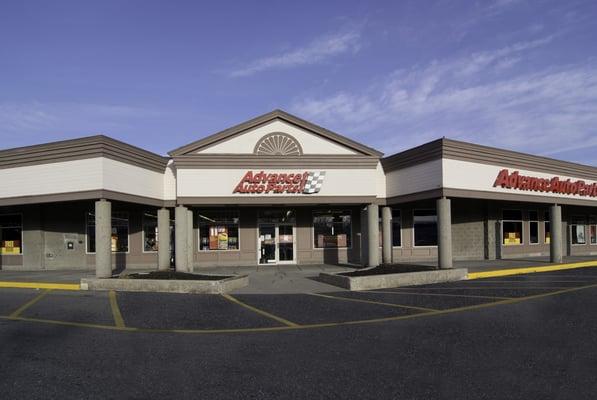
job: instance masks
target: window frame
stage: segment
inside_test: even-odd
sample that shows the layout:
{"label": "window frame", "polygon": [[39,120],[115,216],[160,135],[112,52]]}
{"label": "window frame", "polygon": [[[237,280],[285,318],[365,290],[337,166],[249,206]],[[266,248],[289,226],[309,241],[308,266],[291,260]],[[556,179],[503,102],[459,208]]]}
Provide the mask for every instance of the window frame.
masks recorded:
{"label": "window frame", "polygon": [[[521,246],[525,245],[524,239],[525,233],[526,235],[523,211],[522,209],[503,208],[502,210],[501,228],[501,246],[504,247]],[[521,222],[521,242],[518,244],[504,244],[504,222]],[[504,219],[504,211],[516,211],[520,212],[521,220]]]}
{"label": "window frame", "polygon": [[[237,252],[241,252],[241,215],[240,208],[232,208],[232,210],[236,210],[238,222],[237,221],[238,239],[238,245],[236,249],[201,249],[201,228],[206,226],[209,227],[209,224],[201,224],[199,217],[196,218],[197,222],[197,253],[210,253]],[[224,208],[214,208],[210,209],[202,208],[204,209],[193,210],[193,220],[195,220],[195,215],[199,215],[202,211],[204,212],[207,210],[219,212],[231,210]],[[235,224],[229,223],[225,223],[218,226],[234,225]],[[193,226],[193,235],[195,230]],[[256,229],[258,230],[258,224]]]}
{"label": "window frame", "polygon": [[155,216],[156,224],[156,242],[158,245],[158,250],[151,250],[149,251],[145,250],[145,224],[146,214],[150,213],[147,211],[143,211],[142,215],[141,226],[141,245],[142,253],[147,254],[157,254],[159,250],[159,233],[157,230],[158,222],[157,211],[156,214],[156,218]]}
{"label": "window frame", "polygon": [[[588,222],[587,226],[588,226],[589,233],[588,238],[588,245],[591,246],[596,246],[597,244],[597,216],[595,215],[589,215]],[[591,240],[592,239],[591,228],[593,225],[595,228],[595,243],[592,243]]]}
{"label": "window frame", "polygon": [[[549,244],[551,243],[551,219],[550,212],[548,211],[544,213],[543,228],[543,244]],[[550,229],[549,230],[550,236],[550,240],[548,243],[547,240],[547,224],[549,224]]]}
{"label": "window frame", "polygon": [[[569,225],[570,243],[571,246],[585,246],[589,244],[588,238],[587,235],[587,228],[588,226],[586,218],[587,217],[573,216],[572,215],[571,222]],[[573,239],[572,231],[573,227],[577,227],[575,226],[583,226],[584,228],[584,234],[585,242],[583,243],[573,243]],[[580,223],[579,222],[577,222],[582,220],[584,222]]]}
{"label": "window frame", "polygon": [[[541,243],[541,237],[539,227],[539,214],[538,210],[527,210],[528,221],[529,225],[529,245],[533,246],[540,245]],[[531,240],[531,223],[536,223],[537,225],[537,242],[533,243]],[[531,220],[531,215],[532,211],[536,213],[536,219]]]}
{"label": "window frame", "polygon": [[[342,249],[351,250],[354,244],[354,214],[352,209],[338,208],[330,208],[329,211],[347,211],[351,219],[350,228],[350,246],[342,247],[315,247],[315,233],[314,214],[320,210],[314,209],[311,213],[311,242],[312,250],[322,250],[320,251],[332,249],[338,250]],[[361,231],[362,233],[362,226]]]}
{"label": "window frame", "polygon": [[[127,224],[127,252],[117,251],[112,251],[111,254],[130,254],[131,249],[130,230],[130,211],[118,211],[112,212],[111,221],[114,217],[114,214],[119,213],[126,214]],[[85,214],[85,255],[95,255],[97,252],[89,252],[88,247],[89,243],[88,236],[88,230],[89,226],[88,224],[88,220],[90,213],[95,215],[95,211],[87,211]]]}
{"label": "window frame", "polygon": [[10,212],[8,213],[1,213],[0,216],[12,216],[19,215],[21,221],[20,225],[21,233],[20,245],[21,243],[20,250],[21,248],[20,253],[16,254],[1,254],[0,252],[0,257],[11,256],[23,256],[25,253],[25,251],[23,239],[23,230],[24,232],[23,224],[24,226],[23,220],[24,220],[22,212]]}
{"label": "window frame", "polygon": [[[436,222],[436,230],[437,228],[438,222],[437,209],[435,208],[415,208],[417,209],[412,209],[412,232],[411,236],[412,244],[412,248],[436,248],[438,247],[437,243],[436,245],[416,245],[415,238],[415,211],[420,211],[431,210],[435,212]],[[439,237],[436,237],[438,242],[439,242]]]}
{"label": "window frame", "polygon": [[[403,233],[402,231],[403,227],[403,223],[402,210],[399,208],[395,208],[397,209],[392,208],[392,225],[391,229],[393,234],[394,229],[394,220],[395,220],[393,212],[394,210],[398,210],[399,214],[398,222],[400,226],[399,232],[400,230],[400,245],[395,247],[393,241],[394,237],[392,233],[392,248],[401,249],[403,246]],[[414,226],[413,228],[413,236],[414,234]]]}

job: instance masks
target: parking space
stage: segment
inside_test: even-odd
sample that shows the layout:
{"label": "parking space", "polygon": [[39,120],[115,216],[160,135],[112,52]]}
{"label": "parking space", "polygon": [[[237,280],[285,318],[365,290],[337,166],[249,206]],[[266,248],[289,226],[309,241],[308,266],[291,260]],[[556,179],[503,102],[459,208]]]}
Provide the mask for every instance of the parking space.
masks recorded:
{"label": "parking space", "polygon": [[58,320],[69,322],[112,325],[114,321],[106,292],[80,292],[50,291],[43,298],[23,311],[20,315],[27,318]]}
{"label": "parking space", "polygon": [[9,289],[0,289],[0,315],[9,315],[17,310],[18,308],[32,300],[42,292],[38,290]]}
{"label": "parking space", "polygon": [[281,324],[233,303],[218,295],[159,294],[149,293],[120,292],[117,296],[118,304],[126,326],[153,329],[231,329],[258,328],[280,326]]}
{"label": "parking space", "polygon": [[388,303],[393,303],[405,306],[410,306],[423,307],[437,310],[441,310],[464,307],[474,305],[493,302],[504,299],[495,297],[481,296],[473,296],[451,294],[425,293],[402,293],[398,291],[383,291],[354,292],[343,292],[338,294],[339,296]]}
{"label": "parking space", "polygon": [[289,294],[287,295],[236,295],[238,299],[248,304],[301,325],[327,323],[335,323],[351,321],[392,317],[410,314],[423,311],[370,303],[347,302],[339,298],[322,297],[306,294]]}
{"label": "parking space", "polygon": [[494,304],[517,302],[548,295],[561,294],[597,285],[597,268],[562,271],[562,273],[536,274],[493,278],[409,287],[374,290],[359,292],[340,291],[323,293],[206,295],[122,292],[77,292],[18,289],[0,289],[0,315],[2,319],[25,320],[32,322],[53,323],[131,331],[224,332],[272,331],[350,323],[377,322],[381,320],[393,320],[467,310]]}

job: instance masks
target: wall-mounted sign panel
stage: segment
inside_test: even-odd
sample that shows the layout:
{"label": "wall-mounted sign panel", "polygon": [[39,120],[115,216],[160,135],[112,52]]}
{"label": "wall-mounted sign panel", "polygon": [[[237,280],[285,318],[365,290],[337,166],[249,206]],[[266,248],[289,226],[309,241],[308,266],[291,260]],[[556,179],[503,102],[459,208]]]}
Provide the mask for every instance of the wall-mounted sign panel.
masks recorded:
{"label": "wall-mounted sign panel", "polygon": [[449,189],[455,189],[471,191],[478,191],[508,194],[516,194],[528,196],[563,198],[591,201],[597,203],[597,181],[590,180],[577,177],[562,175],[555,176],[551,173],[511,168],[504,166],[499,166],[452,159],[442,159],[443,168],[442,187]]}
{"label": "wall-mounted sign panel", "polygon": [[308,194],[319,193],[322,187],[326,173],[325,171],[308,171],[292,173],[267,173],[264,171],[247,171],[241,180],[234,188],[233,194]]}
{"label": "wall-mounted sign panel", "polygon": [[245,198],[258,197],[298,197],[343,196],[377,196],[378,190],[378,171],[374,169],[340,169],[314,170],[267,169],[261,170],[233,169],[179,169],[177,173],[177,197],[241,197]]}
{"label": "wall-mounted sign panel", "polygon": [[583,197],[597,197],[597,183],[588,183],[583,180],[564,179],[556,176],[549,178],[542,178],[534,176],[523,175],[518,171],[514,171],[510,173],[508,169],[502,169],[495,180],[493,187],[498,187],[510,189],[515,189],[523,191],[531,191],[549,193],[554,193],[570,195],[577,195]]}

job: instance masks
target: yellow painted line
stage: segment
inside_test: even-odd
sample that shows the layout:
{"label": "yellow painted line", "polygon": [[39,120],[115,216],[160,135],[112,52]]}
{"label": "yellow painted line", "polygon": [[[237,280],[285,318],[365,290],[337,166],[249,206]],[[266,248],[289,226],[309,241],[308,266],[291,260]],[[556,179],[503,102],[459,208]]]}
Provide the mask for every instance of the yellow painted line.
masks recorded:
{"label": "yellow painted line", "polygon": [[412,309],[425,312],[434,312],[440,310],[434,309],[414,306],[410,306],[392,303],[381,302],[369,300],[352,298],[331,296],[318,293],[306,293],[306,294],[319,297],[337,300],[344,301],[364,303],[371,304],[394,307],[397,308],[401,308]]}
{"label": "yellow painted line", "polygon": [[46,290],[39,294],[31,300],[24,304],[8,316],[12,318],[13,318],[17,317],[30,307],[32,306],[38,302],[50,292],[50,290]]}
{"label": "yellow painted line", "polygon": [[115,324],[115,326],[121,328],[125,327],[125,324],[119,307],[117,302],[116,293],[115,291],[111,290],[108,295],[111,308]]}
{"label": "yellow painted line", "polygon": [[22,282],[4,281],[0,281],[0,288],[13,288],[36,289],[63,290],[71,290],[76,291],[80,290],[80,284],[51,283],[43,282]]}
{"label": "yellow painted line", "polygon": [[588,262],[567,263],[547,266],[515,268],[509,269],[475,272],[468,272],[468,279],[476,279],[523,274],[538,273],[582,268],[593,267],[597,267],[597,261],[586,261]]}
{"label": "yellow painted line", "polygon": [[301,325],[295,323],[262,310],[245,303],[228,294],[222,294],[223,297],[228,300],[243,307],[261,315],[274,320],[287,326],[292,327],[297,327]]}
{"label": "yellow painted line", "polygon": [[450,297],[478,298],[483,299],[510,299],[514,297],[493,296],[475,295],[448,294],[438,293],[426,293],[408,292],[404,291],[400,292],[396,291],[381,291],[368,291],[363,293],[370,293],[393,294],[404,295],[427,296]]}
{"label": "yellow painted line", "polygon": [[505,283],[538,284],[550,284],[565,283],[569,283],[588,284],[597,283],[597,281],[591,280],[548,280],[538,279],[536,280],[486,280],[475,282],[473,284],[496,283]]}
{"label": "yellow painted line", "polygon": [[106,325],[42,319],[21,317],[0,316],[0,319],[58,325],[76,327],[100,329],[127,332],[162,333],[201,334],[239,333],[277,332],[281,331],[314,329],[352,325],[361,325],[429,317],[456,313],[487,308],[508,304],[513,304],[525,301],[588,289],[597,288],[597,283],[585,286],[564,289],[558,291],[498,301],[442,310],[389,317],[364,320],[324,323],[304,325],[271,327],[263,328],[197,329],[160,329],[128,327],[118,327],[111,325]]}
{"label": "yellow painted line", "polygon": [[[564,289],[570,286],[537,286],[533,287],[525,286],[506,286],[508,287],[500,286],[476,286],[474,287],[432,287],[434,288],[428,287],[417,288],[416,290],[427,290],[431,291],[448,290],[501,290],[534,289],[541,290]],[[415,288],[408,288],[410,289],[402,288],[397,288],[396,293],[412,293],[408,290],[415,290]]]}

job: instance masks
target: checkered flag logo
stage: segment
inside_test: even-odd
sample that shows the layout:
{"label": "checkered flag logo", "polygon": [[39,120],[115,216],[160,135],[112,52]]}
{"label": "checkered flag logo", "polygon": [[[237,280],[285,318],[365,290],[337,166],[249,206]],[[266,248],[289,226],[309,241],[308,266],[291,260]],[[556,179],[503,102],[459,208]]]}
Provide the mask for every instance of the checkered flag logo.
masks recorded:
{"label": "checkered flag logo", "polygon": [[325,177],[326,171],[318,171],[316,172],[309,172],[303,191],[304,194],[312,194],[320,192]]}

